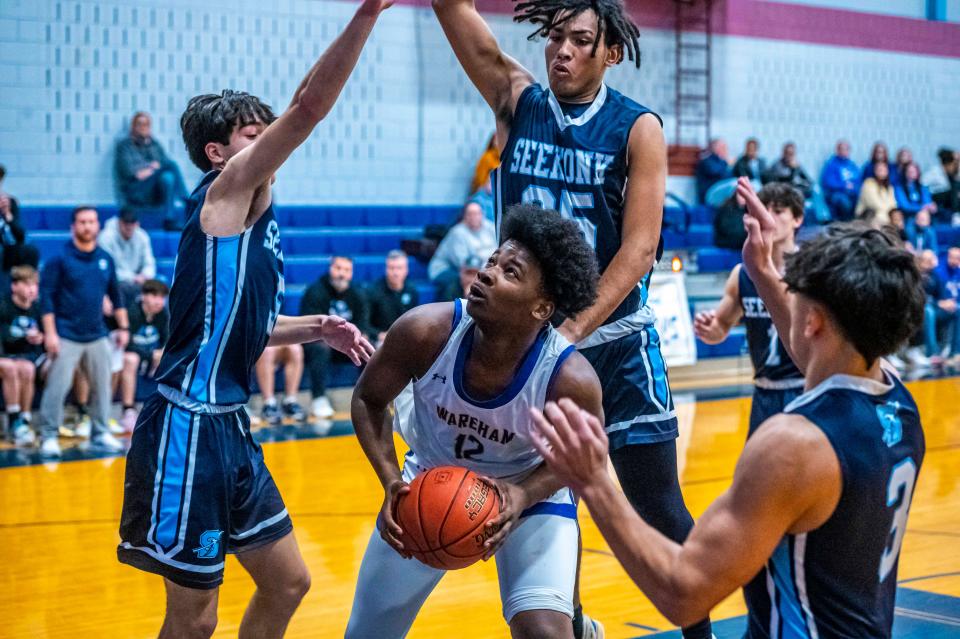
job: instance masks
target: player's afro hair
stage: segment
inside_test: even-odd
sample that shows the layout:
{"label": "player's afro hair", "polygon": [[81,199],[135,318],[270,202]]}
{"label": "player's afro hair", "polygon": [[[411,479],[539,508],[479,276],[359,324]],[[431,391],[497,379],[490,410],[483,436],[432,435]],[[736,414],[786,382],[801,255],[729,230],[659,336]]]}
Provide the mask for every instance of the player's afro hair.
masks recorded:
{"label": "player's afro hair", "polygon": [[924,317],[925,293],[914,257],[892,233],[857,222],[831,225],[819,236],[802,244],[797,252],[787,256],[784,280],[790,290],[824,305],[847,338],[870,366],[879,357],[895,352],[905,341],[915,334]]}
{"label": "player's afro hair", "polygon": [[204,149],[208,143],[213,142],[228,145],[230,141],[230,135],[236,127],[241,127],[260,122],[268,125],[276,119],[271,107],[256,97],[244,92],[229,90],[224,90],[220,95],[212,94],[199,95],[192,98],[181,118],[180,123],[183,138],[190,157],[194,164],[204,172],[210,171],[213,167]]}
{"label": "player's afro hair", "polygon": [[545,295],[554,303],[558,312],[564,317],[572,317],[593,304],[596,298],[599,275],[595,254],[585,240],[577,223],[562,217],[557,211],[542,208],[534,204],[519,204],[509,207],[501,227],[501,243],[512,240],[521,245],[537,260],[543,274],[543,287]]}
{"label": "player's afro hair", "polygon": [[537,26],[537,30],[530,34],[529,39],[548,36],[551,30],[560,26],[587,10],[593,10],[598,17],[598,32],[591,54],[594,56],[602,36],[607,47],[618,45],[623,48],[625,56],[639,68],[641,64],[641,56],[639,48],[639,29],[627,14],[622,0],[513,0],[516,1],[514,22],[529,22]]}

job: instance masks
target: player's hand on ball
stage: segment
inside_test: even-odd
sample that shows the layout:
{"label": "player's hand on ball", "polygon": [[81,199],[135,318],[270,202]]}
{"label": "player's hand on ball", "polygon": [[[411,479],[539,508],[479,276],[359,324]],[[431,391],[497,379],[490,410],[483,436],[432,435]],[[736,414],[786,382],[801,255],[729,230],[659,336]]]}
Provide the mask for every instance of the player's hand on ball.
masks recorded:
{"label": "player's hand on ball", "polygon": [[520,486],[503,480],[487,477],[480,478],[494,487],[499,496],[501,505],[499,515],[487,522],[484,535],[488,537],[484,544],[486,551],[483,557],[484,561],[488,560],[497,552],[516,525],[522,512],[532,505],[524,489]]}
{"label": "player's hand on ball", "polygon": [[355,365],[359,366],[364,362],[369,361],[375,349],[356,326],[340,317],[330,315],[322,317],[320,329],[321,337],[328,346],[347,355]]}
{"label": "player's hand on ball", "polygon": [[412,556],[408,549],[405,549],[400,539],[403,533],[395,518],[395,508],[400,496],[410,492],[410,485],[401,480],[395,480],[386,487],[384,499],[379,518],[379,530],[381,538],[402,556],[408,559]]}
{"label": "player's hand on ball", "polygon": [[531,410],[533,425],[530,433],[532,442],[549,467],[560,480],[578,492],[582,492],[585,487],[608,478],[607,471],[608,440],[602,424],[595,416],[586,412],[570,399],[565,398],[556,403],[548,401],[543,412],[535,408]]}

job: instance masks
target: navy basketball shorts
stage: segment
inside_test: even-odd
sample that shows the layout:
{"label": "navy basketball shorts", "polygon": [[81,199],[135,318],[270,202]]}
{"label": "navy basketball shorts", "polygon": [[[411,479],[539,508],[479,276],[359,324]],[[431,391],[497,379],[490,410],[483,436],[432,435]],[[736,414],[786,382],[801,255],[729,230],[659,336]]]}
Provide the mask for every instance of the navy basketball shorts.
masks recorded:
{"label": "navy basketball shorts", "polygon": [[661,354],[659,335],[651,324],[638,331],[611,341],[579,351],[593,366],[603,389],[603,406],[610,449],[616,449],[626,445],[655,443],[675,439],[678,434],[678,423],[669,384],[666,364]]}
{"label": "navy basketball shorts", "polygon": [[138,419],[127,458],[118,560],[142,570],[158,574],[183,587],[209,589],[219,586],[223,581],[225,553],[240,553],[257,548],[282,538],[292,530],[292,523],[275,483],[265,465],[261,448],[252,438],[247,414],[243,409],[217,414],[202,414],[182,409],[155,393],[145,404]]}
{"label": "navy basketball shorts", "polygon": [[802,394],[804,390],[803,386],[781,389],[771,389],[754,386],[749,423],[748,438],[756,431],[763,422],[777,414],[782,413],[787,405]]}

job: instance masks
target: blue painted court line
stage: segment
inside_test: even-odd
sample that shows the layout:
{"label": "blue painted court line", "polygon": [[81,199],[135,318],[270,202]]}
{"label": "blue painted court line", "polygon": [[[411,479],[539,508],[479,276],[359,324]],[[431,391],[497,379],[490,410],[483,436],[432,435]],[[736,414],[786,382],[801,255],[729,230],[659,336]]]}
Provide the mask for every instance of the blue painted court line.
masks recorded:
{"label": "blue painted court line", "polygon": [[[960,634],[960,598],[908,588],[899,587],[897,594],[893,635],[894,639],[956,639]],[[746,630],[746,615],[733,618],[713,621],[713,631],[718,639],[740,639]],[[678,629],[654,634],[641,635],[645,639],[682,639],[682,634]],[[628,626],[646,628],[638,624],[628,623]]]}

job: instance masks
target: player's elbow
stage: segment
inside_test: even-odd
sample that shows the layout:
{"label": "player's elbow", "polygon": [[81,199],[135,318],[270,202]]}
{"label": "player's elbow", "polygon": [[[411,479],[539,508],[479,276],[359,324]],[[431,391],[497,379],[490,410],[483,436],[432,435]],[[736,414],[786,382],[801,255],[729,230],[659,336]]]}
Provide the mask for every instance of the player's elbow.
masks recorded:
{"label": "player's elbow", "polygon": [[705,619],[709,615],[710,606],[702,601],[702,598],[691,592],[685,593],[681,591],[667,598],[663,603],[656,606],[661,613],[673,624],[682,628],[691,626]]}
{"label": "player's elbow", "polygon": [[288,109],[287,117],[293,120],[299,125],[298,128],[311,129],[327,116],[333,104],[327,104],[326,100],[315,98],[310,98],[304,91],[296,96]]}

